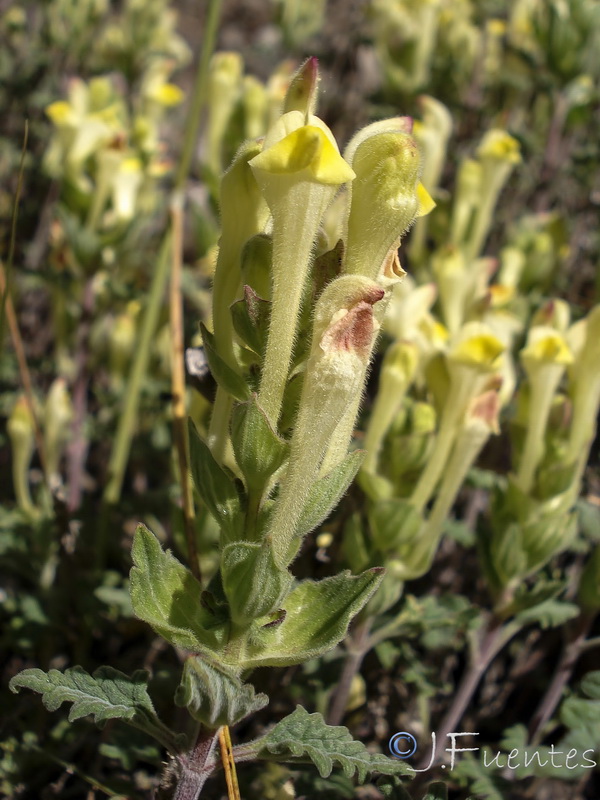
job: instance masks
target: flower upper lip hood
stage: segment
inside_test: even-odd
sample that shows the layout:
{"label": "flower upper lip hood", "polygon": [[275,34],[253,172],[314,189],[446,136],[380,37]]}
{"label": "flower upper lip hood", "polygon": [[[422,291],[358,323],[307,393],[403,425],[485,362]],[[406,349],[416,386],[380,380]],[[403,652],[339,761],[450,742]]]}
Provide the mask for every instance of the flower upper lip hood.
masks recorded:
{"label": "flower upper lip hood", "polygon": [[454,363],[467,365],[483,372],[495,372],[501,365],[501,359],[506,347],[485,325],[478,323],[467,323],[463,328],[455,344],[448,353],[449,360]]}
{"label": "flower upper lip hood", "polygon": [[522,360],[528,364],[538,364],[546,363],[567,366],[573,363],[574,359],[567,343],[560,332],[548,326],[537,326],[531,329],[526,348],[520,352]]}
{"label": "flower upper lip hood", "polygon": [[275,175],[297,176],[298,178],[327,185],[339,185],[355,179],[355,173],[342,157],[330,138],[321,127],[311,124],[307,124],[294,130],[271,146],[266,148],[249,162],[254,172],[262,171]]}
{"label": "flower upper lip hood", "polygon": [[478,149],[477,154],[480,159],[489,159],[503,161],[512,164],[517,164],[521,163],[521,159],[519,142],[513,137],[505,131],[501,129],[491,129],[484,136]]}

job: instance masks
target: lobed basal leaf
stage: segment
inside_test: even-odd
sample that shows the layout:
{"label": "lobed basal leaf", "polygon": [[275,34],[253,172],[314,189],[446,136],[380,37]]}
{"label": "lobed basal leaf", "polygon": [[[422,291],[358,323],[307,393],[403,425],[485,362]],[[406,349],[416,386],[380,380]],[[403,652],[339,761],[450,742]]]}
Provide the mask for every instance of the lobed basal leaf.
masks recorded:
{"label": "lobed basal leaf", "polygon": [[314,762],[322,778],[330,775],[335,765],[340,766],[349,778],[357,773],[359,781],[363,782],[368,773],[375,772],[388,775],[397,774],[411,774],[412,769],[400,761],[396,761],[381,754],[371,753],[362,742],[354,740],[348,729],[342,726],[328,726],[320,713],[308,713],[304,708],[297,706],[295,711],[281,721],[264,737],[253,744],[256,749],[256,758],[296,763]]}
{"label": "lobed basal leaf", "polygon": [[157,717],[150,697],[147,692],[148,673],[144,670],[137,671],[130,677],[109,666],[100,667],[91,675],[78,665],[63,672],[53,669],[46,673],[39,669],[27,669],[13,677],[8,686],[15,694],[22,688],[28,688],[41,694],[44,705],[49,711],[55,711],[65,702],[73,703],[67,719],[71,722],[92,714],[96,724],[101,725],[109,719],[120,719],[152,736],[173,752],[179,751],[183,739],[168,729]]}

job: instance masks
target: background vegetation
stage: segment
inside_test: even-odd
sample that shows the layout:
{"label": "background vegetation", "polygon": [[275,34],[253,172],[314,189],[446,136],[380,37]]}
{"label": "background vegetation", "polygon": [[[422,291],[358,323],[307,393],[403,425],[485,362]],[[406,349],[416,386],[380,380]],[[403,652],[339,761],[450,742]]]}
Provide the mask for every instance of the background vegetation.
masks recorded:
{"label": "background vegetation", "polygon": [[[7,682],[24,668],[149,670],[155,710],[173,730],[186,731],[187,711],[172,705],[184,658],[134,615],[129,594],[130,551],[136,525],[142,521],[185,563],[192,539],[205,577],[218,568],[218,525],[198,496],[196,518],[189,522],[174,433],[174,339],[166,290],[172,267],[168,237],[181,237],[187,412],[206,435],[215,388],[203,357],[199,320],[211,325],[211,288],[219,236],[219,179],[243,141],[262,136],[278,116],[291,76],[308,55],[318,57],[321,73],[319,112],[342,147],[363,124],[399,114],[413,117],[424,164],[422,181],[438,205],[403,238],[399,260],[409,276],[394,292],[354,437],[369,454],[342,504],[305,542],[295,568],[300,577],[320,578],[385,564],[388,578],[338,648],[300,665],[255,671],[251,680],[272,702],[233,730],[234,741],[248,741],[301,705],[349,727],[356,739],[385,754],[394,731],[412,731],[426,753],[431,731],[474,730],[491,752],[559,747],[600,750],[598,655],[600,594],[600,478],[595,427],[600,396],[599,97],[600,10],[594,0],[380,2],[285,0],[199,4],[133,0],[0,4],[0,158],[1,350],[0,623],[3,716],[0,726],[0,792],[11,798],[169,797],[164,750],[144,733],[111,721],[100,730],[88,721],[46,711],[32,692],[10,693]],[[467,754],[449,775],[439,768],[402,785],[420,799],[429,780],[446,778],[450,798],[596,798],[600,792],[598,770],[531,766],[514,772],[485,766]],[[244,798],[405,797],[394,781],[357,787],[345,773],[319,778],[314,768],[266,763],[238,768]],[[220,776],[207,783],[206,796],[226,796]],[[321,249],[326,253],[336,244],[334,214]],[[491,406],[472,405],[486,393]]]}

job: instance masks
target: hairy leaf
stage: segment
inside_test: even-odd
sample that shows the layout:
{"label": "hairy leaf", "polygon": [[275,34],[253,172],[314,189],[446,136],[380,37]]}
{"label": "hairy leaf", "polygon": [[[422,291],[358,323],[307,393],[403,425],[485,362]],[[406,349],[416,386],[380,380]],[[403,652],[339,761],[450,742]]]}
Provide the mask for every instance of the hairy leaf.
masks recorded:
{"label": "hairy leaf", "polygon": [[286,569],[281,569],[275,564],[272,547],[270,541],[265,541],[261,544],[238,542],[227,545],[222,552],[221,569],[223,588],[228,600],[231,618],[241,627],[248,625],[254,620],[276,611],[289,591],[293,578]]}
{"label": "hairy leaf", "polygon": [[217,350],[214,336],[202,323],[200,324],[204,348],[211,372],[218,385],[224,389],[236,399],[243,402],[249,398],[249,390],[247,385],[243,378],[230,366],[222,359]]}
{"label": "hairy leaf", "polygon": [[241,300],[234,302],[231,307],[231,312],[234,329],[243,342],[257,355],[262,357],[265,351],[271,303],[261,298],[251,287],[246,285],[243,290],[244,296]]}
{"label": "hairy leaf", "polygon": [[295,763],[314,762],[322,778],[329,776],[335,765],[340,766],[345,774],[350,777],[357,773],[360,781],[364,781],[368,773],[375,772],[386,774],[410,774],[410,768],[405,764],[382,755],[369,752],[363,743],[354,740],[347,728],[342,726],[328,726],[320,713],[309,714],[304,708],[297,706],[295,711],[277,724],[266,736],[254,743],[257,748],[256,758]]}
{"label": "hairy leaf", "polygon": [[285,616],[281,624],[256,630],[245,653],[244,668],[262,666],[283,666],[300,663],[330,650],[345,636],[349,623],[365,604],[383,579],[384,569],[374,568],[354,577],[347,571],[318,582],[307,580],[300,583],[288,596],[283,604]]}
{"label": "hairy leaf", "polygon": [[275,433],[258,402],[255,394],[250,401],[236,406],[232,413],[231,436],[237,463],[245,477],[249,489],[261,492],[266,482],[281,465],[287,456],[290,446]]}
{"label": "hairy leaf", "polygon": [[147,691],[148,673],[144,670],[137,671],[130,677],[109,666],[100,667],[91,675],[78,665],[63,672],[53,669],[46,673],[39,669],[26,669],[12,678],[9,685],[12,692],[18,692],[20,688],[28,688],[41,694],[44,705],[49,711],[55,711],[65,702],[73,703],[68,718],[71,722],[92,714],[95,722],[100,725],[110,719],[120,719],[148,733],[172,751],[179,750],[183,738],[170,731],[158,718]]}
{"label": "hairy leaf", "polygon": [[523,624],[535,623],[539,624],[542,628],[547,628],[560,626],[569,620],[579,616],[580,610],[576,604],[555,599],[549,599],[535,606],[519,612],[516,617],[517,621]]}
{"label": "hairy leaf", "polygon": [[160,635],[173,644],[192,651],[215,655],[225,635],[227,623],[208,609],[201,602],[202,588],[190,571],[186,568],[169,552],[165,552],[156,538],[148,529],[140,525],[135,534],[132,552],[134,564],[130,576],[130,587],[132,603],[135,614],[150,625]]}
{"label": "hairy leaf", "polygon": [[240,514],[240,499],[234,482],[215,460],[208,446],[201,438],[193,422],[189,419],[189,433],[191,469],[195,487],[212,515],[220,525],[222,529],[228,533],[230,538],[237,538],[237,530],[243,521]]}
{"label": "hairy leaf", "polygon": [[312,487],[296,529],[297,537],[303,537],[316,528],[320,523],[324,521],[337,505],[350,486],[365,456],[365,451],[355,451],[348,456],[330,472],[316,482]]}
{"label": "hairy leaf", "polygon": [[237,676],[222,666],[210,663],[200,657],[192,656],[186,660],[181,682],[174,697],[177,705],[186,707],[191,715],[198,721],[210,728],[217,728],[222,725],[232,726],[250,714],[262,709],[268,702],[268,697],[263,693],[257,694],[253,686],[242,682]]}
{"label": "hairy leaf", "polygon": [[597,671],[588,672],[581,681],[581,689],[584,694],[595,700],[600,700],[600,670],[595,670]]}

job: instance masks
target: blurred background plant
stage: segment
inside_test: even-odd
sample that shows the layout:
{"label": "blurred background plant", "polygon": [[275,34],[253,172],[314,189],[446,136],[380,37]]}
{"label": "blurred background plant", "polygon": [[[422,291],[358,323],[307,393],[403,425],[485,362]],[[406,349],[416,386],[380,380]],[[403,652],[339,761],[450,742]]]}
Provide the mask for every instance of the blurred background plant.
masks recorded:
{"label": "blurred background plant", "polygon": [[[272,695],[272,705],[242,731],[246,739],[299,701],[387,752],[387,738],[396,730],[415,731],[426,744],[429,731],[476,730],[493,751],[559,742],[583,749],[589,734],[597,745],[597,696],[592,669],[597,660],[600,521],[596,425],[600,395],[598,164],[600,6],[593,0],[520,0],[512,4],[458,0],[305,3],[294,0],[241,4],[224,2],[218,45],[206,75],[204,125],[187,186],[183,291],[188,368],[187,408],[200,430],[207,434],[214,391],[200,347],[197,319],[210,326],[210,289],[217,253],[220,177],[243,141],[264,135],[278,115],[295,66],[309,53],[319,57],[323,76],[321,113],[341,142],[360,125],[385,116],[410,113],[423,158],[422,182],[438,206],[416,221],[399,254],[408,276],[394,291],[353,443],[367,451],[359,476],[342,505],[305,546],[296,565],[303,576],[326,577],[344,565],[356,572],[383,564],[389,569],[384,584],[360,615],[343,648],[256,684]],[[3,675],[7,678],[26,666],[92,668],[109,660],[124,671],[152,668],[159,703],[173,693],[180,664],[132,615],[126,578],[134,523],[142,519],[168,544],[185,555],[180,480],[172,446],[170,400],[172,359],[169,314],[155,281],[182,139],[184,98],[193,82],[186,70],[208,20],[181,2],[179,20],[168,2],[52,2],[0,6],[0,229],[0,245],[8,294],[2,312],[2,464],[5,471],[0,514]],[[163,754],[142,735],[114,728],[101,740],[102,766],[96,760],[98,739],[92,726],[39,715],[35,697],[7,698],[7,721],[1,733],[0,788],[8,796],[84,796],[88,784],[132,797],[149,796]],[[467,757],[450,779],[451,797],[527,797],[527,792],[553,790],[557,798],[594,798],[598,779],[592,770],[530,770],[511,780]],[[353,797],[350,779],[324,779],[278,767],[240,770],[244,797]],[[118,437],[148,305],[159,308],[126,437]],[[262,299],[269,298],[268,241],[258,238],[244,254],[247,281]],[[194,525],[203,571],[215,569],[217,528],[201,504]],[[13,260],[8,258],[25,118],[30,122]],[[323,250],[334,247],[346,223],[335,202],[323,227]],[[29,392],[11,325],[12,312],[33,386]],[[116,444],[124,441],[117,483],[113,470]]]}

